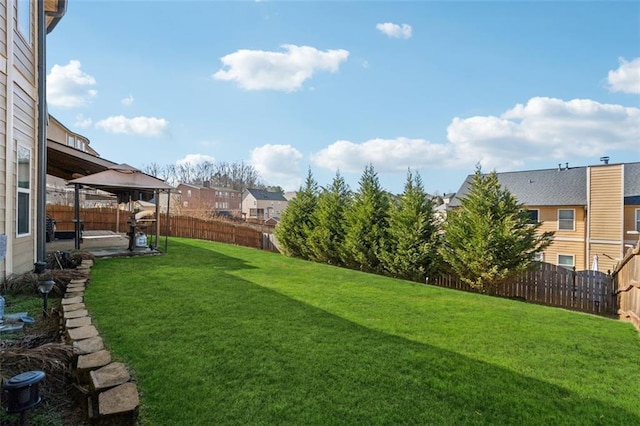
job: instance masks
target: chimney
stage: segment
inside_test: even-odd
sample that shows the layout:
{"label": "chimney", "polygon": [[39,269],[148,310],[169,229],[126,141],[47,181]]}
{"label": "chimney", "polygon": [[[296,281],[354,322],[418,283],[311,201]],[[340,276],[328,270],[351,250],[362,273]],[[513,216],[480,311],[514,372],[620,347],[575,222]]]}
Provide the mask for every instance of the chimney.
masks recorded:
{"label": "chimney", "polygon": [[609,161],[610,157],[608,156],[602,156],[604,157],[600,157],[600,161],[604,163],[603,164],[607,165],[608,163],[609,165]]}
{"label": "chimney", "polygon": [[201,185],[205,188],[210,188],[210,181],[208,180],[204,181],[203,180],[203,185]]}

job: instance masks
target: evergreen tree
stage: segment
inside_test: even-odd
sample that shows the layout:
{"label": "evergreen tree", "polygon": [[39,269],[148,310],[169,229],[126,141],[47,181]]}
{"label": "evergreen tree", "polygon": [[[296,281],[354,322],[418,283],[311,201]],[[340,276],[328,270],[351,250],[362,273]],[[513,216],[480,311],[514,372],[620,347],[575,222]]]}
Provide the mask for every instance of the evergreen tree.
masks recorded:
{"label": "evergreen tree", "polygon": [[529,216],[524,208],[508,190],[502,188],[495,171],[487,175],[483,175],[479,166],[473,177],[468,194],[462,199],[460,208],[450,211],[444,226],[444,242],[440,252],[443,258],[461,278],[466,283],[485,292],[492,293],[501,285],[529,267],[533,263],[535,255],[551,245],[553,232],[538,233],[541,223],[531,223]]}
{"label": "evergreen tree", "polygon": [[428,199],[419,174],[413,175],[409,170],[403,193],[399,198],[397,203],[392,206],[390,211],[387,243],[381,257],[384,268],[393,276],[414,281],[424,282],[425,278],[435,272],[437,264],[437,229],[434,219],[432,202]]}
{"label": "evergreen tree", "polygon": [[314,227],[312,217],[316,207],[318,195],[318,186],[314,178],[310,169],[305,182],[305,186],[300,188],[295,198],[289,201],[287,208],[283,212],[281,219],[274,232],[277,239],[284,253],[289,256],[307,259],[311,258],[311,251],[307,240]]}
{"label": "evergreen tree", "polygon": [[322,191],[319,196],[316,209],[313,216],[314,228],[310,234],[308,242],[312,252],[312,258],[317,261],[338,265],[342,264],[341,254],[343,250],[343,244],[346,233],[346,222],[345,216],[351,199],[350,189],[338,171],[330,187]]}
{"label": "evergreen tree", "polygon": [[372,165],[367,165],[359,182],[359,192],[355,195],[353,203],[347,214],[347,221],[348,227],[344,245],[343,260],[345,265],[370,272],[381,272],[380,256],[386,236],[389,201],[388,194],[382,190],[377,176]]}

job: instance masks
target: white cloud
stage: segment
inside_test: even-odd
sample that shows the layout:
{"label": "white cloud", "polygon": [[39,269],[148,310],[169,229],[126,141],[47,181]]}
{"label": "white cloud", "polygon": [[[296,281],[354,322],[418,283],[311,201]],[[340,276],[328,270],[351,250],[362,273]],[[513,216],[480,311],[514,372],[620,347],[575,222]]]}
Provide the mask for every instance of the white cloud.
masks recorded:
{"label": "white cloud", "polygon": [[79,114],[77,115],[76,116],[76,120],[74,124],[77,127],[82,128],[86,128],[90,127],[92,123],[92,119],[90,118],[86,118],[82,115],[84,114]]}
{"label": "white cloud", "polygon": [[311,160],[314,165],[332,170],[339,170],[345,172],[360,172],[369,164],[373,164],[376,170],[380,172],[401,172],[406,173],[408,166],[414,169],[424,167],[441,165],[443,160],[447,159],[451,152],[450,147],[444,144],[435,144],[423,139],[413,139],[400,137],[393,139],[372,139],[362,143],[356,143],[344,140],[339,140],[311,156]]}
{"label": "white cloud", "polygon": [[211,156],[203,154],[187,154],[183,159],[177,160],[175,164],[178,166],[185,165],[195,165],[204,163],[208,162],[211,163],[215,163],[215,158]]}
{"label": "white cloud", "polygon": [[121,100],[121,103],[126,106],[130,106],[134,101],[135,100],[133,96],[130,93],[129,96]]}
{"label": "white cloud", "polygon": [[81,70],[81,63],[77,60],[72,60],[66,65],[53,65],[50,74],[47,75],[47,100],[51,105],[63,107],[80,107],[88,104],[90,100],[97,95],[97,91],[91,88],[97,84],[95,78]]}
{"label": "white cloud", "polygon": [[619,65],[618,69],[609,71],[608,78],[609,90],[613,92],[620,92],[636,94],[640,94],[640,57],[629,62],[623,58],[619,58]]}
{"label": "white cloud", "polygon": [[467,118],[454,118],[447,129],[448,139],[453,146],[456,160],[461,163],[474,163],[479,161],[484,168],[505,170],[519,168],[526,160],[567,159],[593,157],[602,155],[613,150],[635,149],[640,151],[640,109],[618,105],[604,104],[588,99],[576,99],[568,101],[552,98],[536,97],[529,100],[526,105],[519,104],[499,116],[478,116]]}
{"label": "white cloud", "polygon": [[400,137],[393,139],[371,139],[361,143],[344,140],[340,140],[311,155],[311,164],[332,171],[339,170],[346,173],[360,173],[367,164],[373,164],[377,172],[392,173],[406,173],[408,166],[412,169],[454,167],[470,169],[479,162],[485,170],[495,169],[501,171],[520,169],[527,161],[554,160],[564,161],[598,157],[619,150],[631,150],[640,153],[640,108],[606,104],[586,99],[563,100],[552,98],[537,97],[531,99],[525,104],[519,104],[497,116],[477,116],[465,118],[454,117],[447,129],[447,142],[435,143],[426,140]]}
{"label": "white cloud", "polygon": [[130,118],[121,115],[119,116],[113,116],[96,123],[96,127],[101,128],[109,133],[120,134],[130,134],[144,136],[161,136],[166,134],[169,124],[167,120],[153,117],[146,117],[142,116],[138,117]]}
{"label": "white cloud", "polygon": [[286,51],[282,52],[243,49],[222,57],[221,61],[226,69],[221,69],[213,74],[213,78],[226,81],[234,81],[242,88],[246,90],[275,90],[291,92],[300,89],[306,80],[310,79],[316,71],[323,71],[336,72],[342,62],[346,61],[349,55],[348,51],[342,49],[322,51],[310,46],[299,46],[287,44],[280,46]]}
{"label": "white cloud", "polygon": [[304,157],[299,151],[290,145],[275,145],[267,144],[260,147],[254,148],[251,152],[250,163],[265,181],[269,184],[282,186],[286,190],[298,190],[301,183],[300,176],[299,161]]}
{"label": "white cloud", "polygon": [[402,38],[407,39],[411,38],[412,34],[412,26],[407,24],[396,24],[389,22],[385,23],[379,23],[376,25],[376,29],[391,38]]}

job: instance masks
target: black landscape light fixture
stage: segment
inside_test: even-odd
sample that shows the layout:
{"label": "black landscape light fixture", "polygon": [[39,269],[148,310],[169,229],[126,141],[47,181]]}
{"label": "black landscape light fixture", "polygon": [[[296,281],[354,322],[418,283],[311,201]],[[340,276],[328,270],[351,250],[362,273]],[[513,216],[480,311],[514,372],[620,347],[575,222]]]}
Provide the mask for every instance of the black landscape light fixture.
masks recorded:
{"label": "black landscape light fixture", "polygon": [[51,280],[47,280],[41,282],[38,287],[39,291],[43,294],[43,315],[44,317],[48,317],[48,310],[47,306],[48,302],[48,295],[52,289],[55,284],[55,281]]}
{"label": "black landscape light fixture", "polygon": [[26,425],[26,411],[35,406],[41,402],[41,398],[39,394],[39,384],[45,377],[45,373],[41,371],[29,371],[17,375],[11,378],[3,384],[3,388],[7,395],[6,413],[11,414],[20,413],[20,425]]}

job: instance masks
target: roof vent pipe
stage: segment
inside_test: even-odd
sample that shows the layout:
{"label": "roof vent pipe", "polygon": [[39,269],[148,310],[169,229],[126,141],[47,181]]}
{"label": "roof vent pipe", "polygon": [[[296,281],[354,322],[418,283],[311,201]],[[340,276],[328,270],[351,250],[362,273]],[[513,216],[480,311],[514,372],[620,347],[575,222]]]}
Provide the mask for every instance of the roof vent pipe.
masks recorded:
{"label": "roof vent pipe", "polygon": [[562,169],[561,163],[558,163],[558,171],[561,171]]}
{"label": "roof vent pipe", "polygon": [[567,161],[565,164],[565,169],[568,170],[569,168],[569,164]]}
{"label": "roof vent pipe", "polygon": [[602,156],[604,157],[600,157],[600,161],[604,163],[602,164],[609,164],[609,161],[610,157],[608,156]]}

